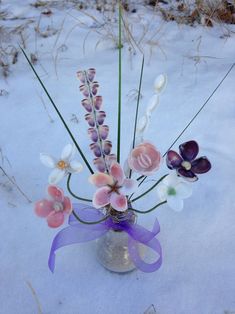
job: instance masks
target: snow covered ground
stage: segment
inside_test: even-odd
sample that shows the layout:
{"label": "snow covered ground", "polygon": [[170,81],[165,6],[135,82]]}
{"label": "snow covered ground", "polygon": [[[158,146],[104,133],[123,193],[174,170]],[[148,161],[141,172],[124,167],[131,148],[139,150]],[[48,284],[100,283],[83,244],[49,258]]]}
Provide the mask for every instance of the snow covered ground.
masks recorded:
{"label": "snow covered ground", "polygon": [[[159,314],[214,314],[235,313],[235,209],[234,194],[235,160],[234,156],[235,116],[235,70],[234,68],[204,109],[175,145],[175,150],[184,141],[195,139],[200,144],[200,155],[206,155],[211,160],[213,167],[209,174],[201,175],[198,182],[194,183],[194,192],[191,198],[186,200],[184,210],[178,214],[165,206],[146,216],[137,218],[139,223],[150,228],[157,216],[161,226],[160,240],[163,248],[163,265],[157,272],[148,274],[137,271],[124,275],[111,273],[102,268],[95,259],[95,243],[67,247],[58,252],[55,274],[51,274],[46,264],[52,240],[57,231],[48,228],[45,221],[35,216],[33,206],[5,176],[0,176],[0,314],[25,314],[40,313],[40,306],[43,314],[122,314],[142,314],[152,303]],[[1,20],[2,27],[18,26],[24,21],[31,21],[25,31],[26,53],[38,53],[37,70],[87,156],[92,162],[92,155],[89,150],[86,124],[83,120],[84,110],[80,104],[79,83],[76,78],[76,70],[95,67],[100,88],[114,149],[116,144],[117,88],[118,79],[117,50],[115,44],[117,22],[114,15],[110,21],[105,20],[102,14],[94,10],[80,11],[68,6],[57,8],[51,7],[52,15],[38,15],[44,8],[37,9],[29,5],[30,1],[14,1],[1,2],[1,11],[6,10],[19,19]],[[173,141],[212,92],[234,61],[235,46],[234,27],[217,24],[210,28],[200,26],[194,27],[163,21],[152,9],[140,7],[136,13],[127,15],[134,36],[146,53],[146,65],[144,71],[140,116],[144,111],[145,106],[153,91],[153,80],[159,73],[168,73],[168,86],[161,98],[161,103],[152,118],[151,126],[146,137],[164,153]],[[8,77],[0,80],[0,130],[1,166],[10,177],[14,176],[19,187],[33,203],[44,196],[49,172],[39,161],[39,152],[46,152],[57,156],[70,139],[24,58],[21,54]],[[141,63],[141,54],[126,41],[123,51],[123,82],[122,159],[123,163],[130,147],[134,119],[135,99]],[[90,196],[93,190],[87,182],[88,171],[73,177],[73,187],[79,194]],[[154,192],[137,204],[140,210],[157,203],[157,196]],[[35,35],[34,27],[38,24],[41,33],[50,32],[50,36]],[[165,164],[155,178],[166,172]]]}

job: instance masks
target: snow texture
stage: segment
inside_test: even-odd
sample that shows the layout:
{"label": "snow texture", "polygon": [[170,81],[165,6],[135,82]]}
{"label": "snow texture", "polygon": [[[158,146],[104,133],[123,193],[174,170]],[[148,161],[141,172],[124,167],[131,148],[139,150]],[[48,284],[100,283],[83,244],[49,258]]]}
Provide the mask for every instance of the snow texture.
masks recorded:
{"label": "snow texture", "polygon": [[[200,145],[200,155],[207,155],[213,166],[208,174],[201,175],[199,181],[193,184],[193,196],[185,201],[183,212],[176,213],[165,205],[148,215],[138,217],[138,222],[150,229],[156,216],[161,224],[160,240],[163,250],[163,264],[159,271],[149,274],[138,271],[123,275],[111,273],[98,264],[95,257],[95,243],[75,245],[62,249],[57,253],[56,269],[54,275],[49,272],[47,261],[52,240],[58,230],[48,229],[45,220],[35,216],[32,206],[5,176],[0,176],[0,314],[26,314],[39,313],[37,302],[30,286],[34,289],[44,314],[142,314],[152,303],[159,314],[219,314],[235,312],[235,209],[234,195],[235,161],[234,155],[235,116],[235,68],[230,74],[197,118],[173,147],[177,150],[180,143],[194,138]],[[154,79],[158,74],[168,73],[168,85],[160,99],[160,104],[153,114],[146,138],[154,143],[163,154],[211,93],[234,61],[235,39],[232,26],[226,27],[218,23],[212,28],[178,25],[174,22],[166,23],[149,8],[140,7],[138,11],[128,16],[134,27],[134,34],[140,39],[144,24],[156,37],[142,42],[146,55],[140,111],[140,115],[145,112],[145,107],[153,93]],[[97,71],[96,78],[101,85],[100,92],[104,100],[104,109],[107,113],[106,123],[111,127],[110,134],[115,152],[116,140],[118,67],[117,60],[118,52],[113,41],[108,36],[100,37],[93,29],[98,27],[90,17],[81,11],[65,6],[62,11],[52,7],[52,17],[42,17],[42,23],[61,29],[61,33],[44,38],[38,35],[36,40],[32,25],[27,26],[26,52],[29,54],[37,49],[39,58],[36,68],[88,158],[92,162],[92,155],[88,146],[87,126],[83,118],[85,112],[80,103],[79,83],[76,78],[76,70],[95,67]],[[57,156],[70,139],[22,54],[7,79],[1,78],[0,87],[9,93],[0,96],[0,146],[2,154],[1,165],[33,202],[45,196],[49,171],[39,162],[39,153],[44,152]],[[134,119],[135,102],[132,91],[137,88],[141,64],[141,53],[133,54],[127,42],[123,48],[122,135],[122,164],[127,156],[131,143]],[[2,1],[1,9],[11,11],[13,15],[38,20],[38,10],[29,5],[30,1]],[[73,176],[73,189],[82,196],[89,197],[94,190],[87,181],[88,170]],[[157,201],[157,195],[154,191],[135,205],[140,209],[153,206]],[[102,21],[102,14],[94,10],[87,10],[88,14]],[[3,22],[5,26],[20,23],[13,19]],[[156,178],[168,171],[164,163]],[[85,27],[79,27],[77,18],[85,23]],[[112,26],[116,34],[116,19]],[[65,188],[65,179],[61,186]],[[150,184],[146,182],[144,189]]]}

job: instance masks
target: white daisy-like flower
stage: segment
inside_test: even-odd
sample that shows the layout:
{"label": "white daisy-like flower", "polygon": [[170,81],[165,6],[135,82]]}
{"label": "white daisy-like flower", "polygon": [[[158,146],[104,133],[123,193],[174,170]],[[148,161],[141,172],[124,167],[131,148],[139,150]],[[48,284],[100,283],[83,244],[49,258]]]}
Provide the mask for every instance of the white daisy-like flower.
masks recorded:
{"label": "white daisy-like flower", "polygon": [[65,177],[68,173],[81,172],[83,168],[83,166],[79,162],[73,159],[73,158],[75,154],[75,146],[71,144],[67,144],[62,151],[60,159],[55,158],[47,154],[43,153],[40,154],[40,159],[42,163],[46,166],[50,168],[54,168],[50,174],[48,180],[50,185],[51,184],[56,184]]}
{"label": "white daisy-like flower", "polygon": [[183,200],[191,196],[192,194],[192,187],[190,183],[186,182],[174,172],[171,172],[168,176],[164,178],[157,188],[157,193],[161,201],[167,201],[167,203],[173,210],[177,211],[181,211],[183,208]]}

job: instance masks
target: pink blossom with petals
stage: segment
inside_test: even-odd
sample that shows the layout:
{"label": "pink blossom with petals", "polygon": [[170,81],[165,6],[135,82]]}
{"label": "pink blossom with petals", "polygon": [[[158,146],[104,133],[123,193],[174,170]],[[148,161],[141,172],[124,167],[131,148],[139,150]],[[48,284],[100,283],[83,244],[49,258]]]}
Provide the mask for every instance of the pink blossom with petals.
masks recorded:
{"label": "pink blossom with petals", "polygon": [[155,146],[150,143],[146,142],[144,142],[135,147],[131,152],[128,159],[128,163],[130,168],[135,171],[141,174],[146,176],[151,175],[157,170],[159,169],[161,161],[161,155],[159,151],[157,150]]}
{"label": "pink blossom with petals", "polygon": [[52,228],[56,228],[63,224],[65,219],[65,216],[70,214],[72,211],[72,205],[70,200],[69,197],[65,197],[64,194],[63,190],[51,184],[48,188],[49,199],[43,199],[35,203],[35,212],[37,216],[42,217],[47,219],[48,226]]}
{"label": "pink blossom with petals", "polygon": [[110,204],[115,210],[122,212],[127,210],[128,206],[127,199],[126,195],[133,193],[137,186],[137,181],[135,180],[125,178],[123,170],[118,162],[113,162],[110,167],[110,174],[101,173],[93,174],[89,179],[90,183],[94,184],[98,188],[93,197],[93,204],[95,208],[101,208]]}

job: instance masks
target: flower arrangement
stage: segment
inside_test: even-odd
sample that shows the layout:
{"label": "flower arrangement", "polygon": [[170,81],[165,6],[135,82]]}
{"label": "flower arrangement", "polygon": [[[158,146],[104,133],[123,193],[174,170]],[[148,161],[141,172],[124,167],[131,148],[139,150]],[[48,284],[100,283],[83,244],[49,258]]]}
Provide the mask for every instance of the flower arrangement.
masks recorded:
{"label": "flower arrangement", "polygon": [[[117,232],[124,231],[128,236],[128,251],[134,265],[144,272],[155,272],[162,264],[162,248],[156,236],[161,231],[157,219],[151,232],[136,223],[136,214],[148,214],[161,206],[166,204],[175,211],[183,210],[183,200],[191,196],[193,182],[198,181],[198,175],[208,172],[211,168],[211,163],[205,156],[197,158],[199,147],[196,141],[191,140],[179,145],[179,153],[170,149],[175,143],[174,142],[165,154],[161,154],[154,144],[144,138],[144,134],[150,123],[152,113],[158,105],[161,92],[166,86],[166,75],[161,75],[154,81],[154,94],[147,105],[145,115],[138,120],[138,114],[140,99],[140,94],[144,63],[144,57],[142,63],[133,136],[133,140],[129,154],[126,158],[123,168],[120,161],[121,115],[121,35],[120,27],[121,23],[121,9],[119,9],[119,73],[118,107],[117,150],[114,154],[112,143],[108,138],[109,132],[109,126],[105,124],[106,113],[103,108],[103,98],[98,94],[99,84],[95,79],[96,72],[93,67],[85,71],[78,71],[77,76],[80,81],[80,91],[85,99],[80,102],[85,112],[85,119],[88,125],[88,135],[91,141],[90,148],[94,156],[93,165],[98,171],[94,172],[93,168],[89,163],[66,123],[24,51],[25,56],[55,109],[74,143],[66,145],[62,151],[60,158],[55,158],[43,152],[40,156],[41,162],[53,170],[49,175],[48,197],[35,203],[35,213],[40,217],[46,218],[49,227],[56,228],[62,225],[68,216],[70,225],[59,231],[53,241],[49,258],[49,268],[53,273],[55,266],[55,251],[64,246],[89,241],[99,238],[110,230]],[[91,174],[87,180],[97,188],[92,198],[88,199],[79,196],[72,191],[70,185],[71,175],[83,171],[83,162]],[[140,195],[134,197],[136,193],[146,178],[154,175],[164,163],[164,159],[170,172],[157,180],[153,185]],[[152,207],[144,210],[135,208],[136,201],[153,191],[155,188],[160,201]],[[143,244],[158,253],[158,258],[151,264],[145,262],[142,258],[138,248],[139,243]],[[66,177],[67,179],[67,188],[72,197],[78,199],[81,203],[72,203],[68,196],[64,196],[64,192],[57,184]],[[76,148],[81,157],[81,162],[74,159]]]}

